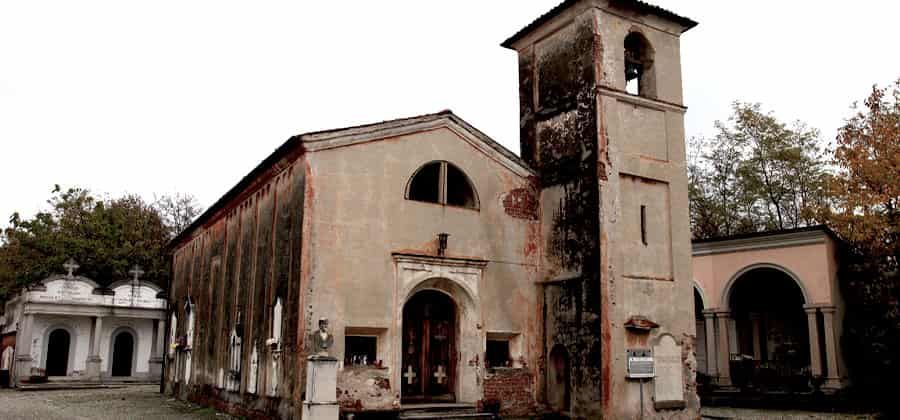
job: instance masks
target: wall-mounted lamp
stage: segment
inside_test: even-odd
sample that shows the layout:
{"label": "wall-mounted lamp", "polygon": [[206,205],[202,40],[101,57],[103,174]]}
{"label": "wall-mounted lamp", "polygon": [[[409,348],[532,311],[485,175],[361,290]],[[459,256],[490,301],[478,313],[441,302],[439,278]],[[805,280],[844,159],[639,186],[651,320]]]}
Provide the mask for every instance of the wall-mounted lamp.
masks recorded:
{"label": "wall-mounted lamp", "polygon": [[448,238],[450,235],[447,233],[438,233],[438,248],[437,252],[438,256],[444,256],[447,248]]}

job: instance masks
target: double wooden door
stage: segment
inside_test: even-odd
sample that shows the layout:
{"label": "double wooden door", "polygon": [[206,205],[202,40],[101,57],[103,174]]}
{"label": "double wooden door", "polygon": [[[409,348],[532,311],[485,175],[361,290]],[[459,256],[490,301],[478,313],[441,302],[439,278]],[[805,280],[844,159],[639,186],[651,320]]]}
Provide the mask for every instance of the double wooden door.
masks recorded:
{"label": "double wooden door", "polygon": [[455,303],[447,296],[437,291],[424,291],[416,294],[406,305],[404,309],[402,350],[403,354],[402,390],[403,400],[408,402],[421,401],[455,401],[454,389],[456,368],[455,364],[456,356],[455,342],[456,328],[456,316]]}

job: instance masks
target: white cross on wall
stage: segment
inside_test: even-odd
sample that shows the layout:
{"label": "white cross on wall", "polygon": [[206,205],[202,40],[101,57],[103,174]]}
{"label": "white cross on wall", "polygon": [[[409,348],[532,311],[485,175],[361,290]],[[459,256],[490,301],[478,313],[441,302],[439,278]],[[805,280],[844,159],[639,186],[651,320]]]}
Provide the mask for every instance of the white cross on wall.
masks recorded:
{"label": "white cross on wall", "polygon": [[67,277],[72,278],[73,276],[73,272],[79,268],[79,265],[71,258],[69,258],[63,265],[63,266],[68,272]]}
{"label": "white cross on wall", "polygon": [[139,265],[136,265],[128,272],[134,276],[131,287],[132,288],[131,293],[131,305],[133,306],[137,297],[139,284],[139,278],[144,272]]}
{"label": "white cross on wall", "polygon": [[416,376],[417,376],[415,372],[412,370],[412,366],[408,364],[407,372],[403,374],[403,377],[407,379],[407,383],[410,385],[414,383],[413,382]]}
{"label": "white cross on wall", "polygon": [[437,371],[433,374],[439,384],[443,384],[445,379],[447,376],[445,372],[445,370],[443,366],[438,366],[438,367]]}
{"label": "white cross on wall", "polygon": [[135,265],[129,272],[129,274],[131,274],[134,276],[133,281],[137,282],[139,281],[139,277],[145,273],[139,265]]}

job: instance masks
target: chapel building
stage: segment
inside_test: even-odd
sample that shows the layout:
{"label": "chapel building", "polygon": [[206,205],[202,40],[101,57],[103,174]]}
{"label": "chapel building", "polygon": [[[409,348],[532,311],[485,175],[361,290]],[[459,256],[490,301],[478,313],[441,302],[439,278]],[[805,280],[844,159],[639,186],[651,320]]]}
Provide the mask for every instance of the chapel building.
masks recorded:
{"label": "chapel building", "polygon": [[519,55],[521,156],[513,153],[450,111],[294,136],[263,161],[172,242],[174,274],[169,293],[165,387],[168,393],[239,414],[300,418],[311,332],[325,319],[335,339],[330,353],[341,361],[336,387],[343,412],[398,411],[422,403],[457,403],[519,416],[552,410],[575,418],[698,417],[699,403],[695,390],[695,328],[685,152],[679,37],[696,22],[638,0],[568,0],[551,10],[501,44]]}

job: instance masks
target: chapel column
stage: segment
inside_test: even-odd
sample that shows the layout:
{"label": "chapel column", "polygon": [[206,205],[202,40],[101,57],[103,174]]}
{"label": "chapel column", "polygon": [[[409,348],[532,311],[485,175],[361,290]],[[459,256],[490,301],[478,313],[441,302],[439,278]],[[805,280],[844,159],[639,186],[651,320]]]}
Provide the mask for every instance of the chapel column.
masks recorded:
{"label": "chapel column", "polygon": [[93,317],[93,323],[91,331],[91,336],[89,344],[89,353],[86,362],[87,375],[89,379],[99,380],[102,360],[100,356],[100,341],[102,330],[102,316]]}
{"label": "chapel column", "polygon": [[841,376],[838,369],[837,354],[836,332],[834,328],[834,316],[836,309],[833,307],[824,307],[820,308],[823,315],[824,327],[823,332],[825,335],[827,373],[825,386],[831,388],[842,388]]}
{"label": "chapel column", "polygon": [[761,318],[759,313],[750,313],[749,316],[751,322],[752,328],[751,327],[752,336],[753,354],[754,360],[758,362],[761,361],[761,356],[762,352],[761,345],[761,339],[760,320]]}
{"label": "chapel column", "polygon": [[718,320],[718,328],[717,333],[718,341],[717,345],[718,349],[717,357],[718,371],[718,386],[731,386],[730,369],[729,324],[731,313],[726,310],[720,310],[715,312]]}
{"label": "chapel column", "polygon": [[152,337],[149,362],[149,375],[151,379],[160,378],[162,377],[163,350],[163,335],[161,320],[157,319],[152,320],[153,326],[152,333]]}
{"label": "chapel column", "polygon": [[716,341],[715,318],[715,312],[708,310],[704,310],[703,314],[705,321],[705,330],[706,338],[705,342],[706,346],[707,362],[707,374],[714,379],[717,375],[717,364]]}
{"label": "chapel column", "polygon": [[809,347],[811,370],[811,374],[813,377],[822,375],[821,352],[819,345],[819,341],[817,315],[817,308],[804,305],[804,309],[807,315],[809,342]]}
{"label": "chapel column", "polygon": [[35,316],[30,313],[25,313],[19,323],[16,333],[15,382],[18,386],[24,380],[29,379],[33,365],[33,360],[31,354],[31,347],[33,339],[33,317]]}

